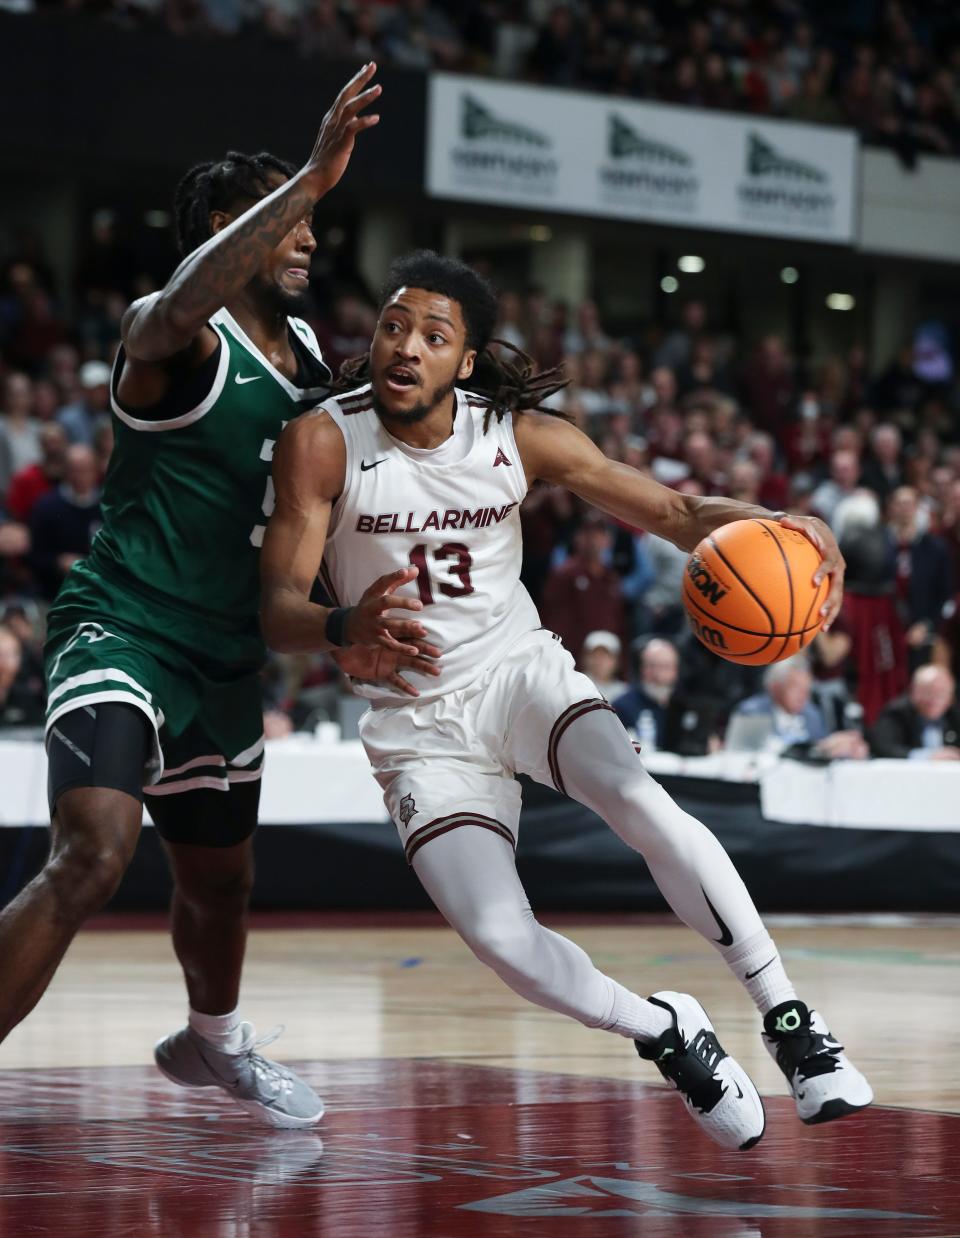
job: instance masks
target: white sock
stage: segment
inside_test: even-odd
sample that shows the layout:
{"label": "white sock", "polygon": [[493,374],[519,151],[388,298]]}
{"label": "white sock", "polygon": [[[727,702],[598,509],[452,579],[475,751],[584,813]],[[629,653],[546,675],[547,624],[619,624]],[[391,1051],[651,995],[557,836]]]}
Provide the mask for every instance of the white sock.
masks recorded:
{"label": "white sock", "polygon": [[223,1015],[212,1015],[199,1012],[189,1008],[188,1023],[191,1028],[206,1041],[222,1052],[237,1052],[243,1043],[242,1023],[238,1009]]}
{"label": "white sock", "polygon": [[796,1000],[797,995],[785,971],[778,950],[765,929],[720,952],[731,970],[744,986],[762,1015],[782,1002]]}
{"label": "white sock", "polygon": [[609,1019],[602,1024],[603,1028],[635,1040],[653,1042],[674,1025],[670,1012],[645,1000],[618,983],[608,978],[613,990],[613,1005]]}

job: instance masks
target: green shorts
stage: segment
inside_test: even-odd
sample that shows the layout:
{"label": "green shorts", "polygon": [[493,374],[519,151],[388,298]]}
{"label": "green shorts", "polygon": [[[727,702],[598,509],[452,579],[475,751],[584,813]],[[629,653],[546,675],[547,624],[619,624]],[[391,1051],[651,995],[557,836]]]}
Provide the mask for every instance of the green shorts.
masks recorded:
{"label": "green shorts", "polygon": [[[78,582],[72,575],[48,616],[48,638],[44,653],[47,688],[47,731],[67,711],[108,701],[124,702],[141,710],[155,731],[154,750],[144,771],[144,784],[155,796],[203,787],[226,790],[234,783],[260,779],[264,748],[261,687],[256,666],[220,662],[209,656],[220,644],[214,631],[192,652],[162,637],[168,617],[151,602],[148,609],[152,632],[135,609],[141,603],[88,574]],[[182,627],[180,616],[171,619]]]}

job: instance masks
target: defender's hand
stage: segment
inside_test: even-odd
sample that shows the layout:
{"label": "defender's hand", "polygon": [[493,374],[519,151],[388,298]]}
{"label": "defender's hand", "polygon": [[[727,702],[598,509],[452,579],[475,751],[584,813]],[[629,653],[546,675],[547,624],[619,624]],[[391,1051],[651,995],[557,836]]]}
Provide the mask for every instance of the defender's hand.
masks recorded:
{"label": "defender's hand", "polygon": [[420,649],[416,643],[427,636],[426,628],[416,620],[386,616],[386,612],[392,610],[420,611],[424,605],[418,598],[404,597],[392,592],[418,577],[418,568],[410,566],[381,577],[365,591],[359,604],[352,608],[346,622],[346,634],[349,644],[374,646],[411,657],[420,656]]}
{"label": "defender's hand", "polygon": [[435,646],[419,641],[420,654],[413,656],[377,647],[355,646],[331,652],[333,659],[345,673],[355,678],[373,681],[392,687],[412,697],[419,697],[419,691],[399,672],[400,668],[411,669],[420,673],[436,677],[440,675],[440,666],[437,661],[441,651]]}
{"label": "defender's hand", "polygon": [[344,86],[324,118],[314,149],[305,167],[306,176],[317,198],[324,196],[338,183],[345,171],[352,153],[356,136],[361,132],[378,124],[379,114],[359,114],[381,94],[381,86],[375,85],[365,89],[376,71],[376,63],[369,62]]}
{"label": "defender's hand", "polygon": [[829,630],[840,609],[843,595],[843,583],[846,565],[833,532],[825,522],[817,517],[788,515],[781,516],[779,522],[785,527],[798,531],[808,538],[821,554],[823,560],[814,575],[813,582],[816,586],[829,575],[831,584],[830,591],[821,609],[824,620],[822,626],[824,633]]}

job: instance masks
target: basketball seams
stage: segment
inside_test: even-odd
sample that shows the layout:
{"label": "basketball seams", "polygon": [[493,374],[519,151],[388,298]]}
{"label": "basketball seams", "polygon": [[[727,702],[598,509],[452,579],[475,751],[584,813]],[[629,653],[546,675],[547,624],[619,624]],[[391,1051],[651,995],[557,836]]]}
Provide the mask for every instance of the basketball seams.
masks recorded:
{"label": "basketball seams", "polygon": [[[725,573],[742,590],[731,611],[736,617],[748,621],[745,610],[752,608],[751,619],[765,619],[769,629],[761,630],[730,622],[705,606],[707,600],[717,603],[724,595],[715,596],[718,585],[712,585],[708,576],[704,586],[697,576],[697,588],[710,598],[699,599],[689,579],[685,578],[682,590],[682,599],[695,634],[703,645],[730,661],[742,665],[764,665],[780,661],[804,648],[822,627],[820,615],[812,622],[818,601],[822,601],[824,590],[822,585],[801,599],[794,588],[811,556],[800,552],[807,546],[816,551],[809,540],[760,518],[750,517],[738,523],[745,537],[731,539],[730,556],[722,549],[724,528],[704,538],[698,549],[704,569],[722,584]],[[717,632],[726,631],[736,646],[741,635],[763,642],[744,650],[718,650],[703,632],[712,633],[708,625],[716,625]],[[738,554],[743,560],[744,571],[760,569],[757,591],[733,563]],[[795,582],[791,557],[797,557],[798,575]],[[779,562],[769,546],[771,541],[776,546]],[[748,531],[747,524],[760,527]],[[776,572],[781,564],[783,575]],[[798,620],[802,626],[793,628]]]}
{"label": "basketball seams", "polygon": [[776,631],[768,633],[740,627],[717,617],[714,613],[707,610],[700,604],[684,586],[683,595],[684,601],[688,602],[702,615],[719,625],[739,634],[766,638],[767,642],[800,636],[816,631],[819,625],[815,623],[807,627],[790,632]]}
{"label": "basketball seams", "polygon": [[795,634],[793,630],[793,623],[795,604],[794,587],[789,559],[785,552],[779,536],[775,529],[771,527],[771,523],[754,517],[752,522],[759,525],[770,536],[777,548],[786,572],[789,598],[789,616],[787,628],[788,635],[784,636],[783,643],[775,661],[780,660],[785,654],[788,642]]}

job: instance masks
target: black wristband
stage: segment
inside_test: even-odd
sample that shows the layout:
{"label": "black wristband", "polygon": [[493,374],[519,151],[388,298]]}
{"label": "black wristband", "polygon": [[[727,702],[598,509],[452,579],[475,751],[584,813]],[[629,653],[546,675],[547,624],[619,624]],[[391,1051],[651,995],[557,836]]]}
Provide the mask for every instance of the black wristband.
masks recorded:
{"label": "black wristband", "polygon": [[325,626],[325,637],[334,647],[345,647],[351,643],[347,637],[346,632],[347,621],[352,609],[351,607],[340,607],[331,610],[327,618]]}

